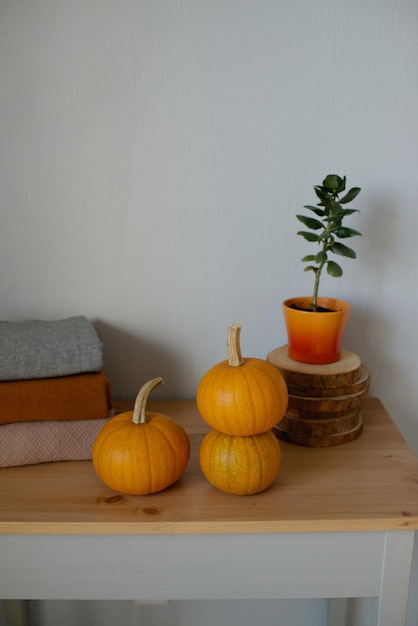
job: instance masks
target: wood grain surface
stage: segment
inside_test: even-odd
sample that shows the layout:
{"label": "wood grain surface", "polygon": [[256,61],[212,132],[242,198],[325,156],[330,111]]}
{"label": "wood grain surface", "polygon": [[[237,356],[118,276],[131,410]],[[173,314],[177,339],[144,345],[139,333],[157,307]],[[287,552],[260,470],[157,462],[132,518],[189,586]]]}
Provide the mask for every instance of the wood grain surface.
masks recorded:
{"label": "wood grain surface", "polygon": [[[90,461],[49,463],[22,467],[0,469],[0,533],[79,534],[187,534],[297,532],[418,529],[418,461],[378,399],[367,399],[362,409],[363,435],[347,445],[326,448],[307,448],[281,442],[283,461],[277,480],[268,490],[253,496],[233,496],[218,491],[207,482],[201,473],[198,460],[199,444],[208,427],[199,416],[194,401],[154,401],[149,403],[149,409],[169,414],[183,424],[189,434],[191,442],[191,456],[186,472],[175,485],[160,493],[147,496],[128,496],[112,492],[98,478]],[[117,404],[119,411],[133,406],[130,401]]]}
{"label": "wood grain surface", "polygon": [[358,382],[362,374],[361,368],[362,364],[359,356],[345,349],[342,350],[340,360],[334,363],[323,365],[301,363],[292,359],[288,355],[288,346],[284,345],[271,351],[267,356],[267,360],[278,368],[282,374],[287,384],[301,387],[305,386],[318,389],[344,387]]}

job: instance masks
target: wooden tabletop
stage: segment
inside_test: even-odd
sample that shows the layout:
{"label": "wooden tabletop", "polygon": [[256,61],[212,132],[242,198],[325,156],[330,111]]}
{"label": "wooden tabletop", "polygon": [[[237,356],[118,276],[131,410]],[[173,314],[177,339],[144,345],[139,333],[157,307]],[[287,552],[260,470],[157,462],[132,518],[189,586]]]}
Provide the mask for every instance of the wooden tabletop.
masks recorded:
{"label": "wooden tabletop", "polygon": [[[198,460],[199,443],[209,428],[198,415],[194,401],[152,401],[148,407],[172,416],[185,426],[191,441],[191,455],[187,470],[175,485],[160,493],[144,496],[126,496],[110,491],[97,476],[90,461],[49,463],[22,467],[0,469],[0,534],[181,534],[307,532],[418,529],[418,461],[378,399],[367,399],[363,407],[364,432],[358,439],[348,444],[331,448],[307,448],[281,442],[283,464],[275,482],[267,491],[251,496],[234,496],[218,491],[207,482],[200,470]],[[119,403],[118,409],[130,407],[132,403]]]}

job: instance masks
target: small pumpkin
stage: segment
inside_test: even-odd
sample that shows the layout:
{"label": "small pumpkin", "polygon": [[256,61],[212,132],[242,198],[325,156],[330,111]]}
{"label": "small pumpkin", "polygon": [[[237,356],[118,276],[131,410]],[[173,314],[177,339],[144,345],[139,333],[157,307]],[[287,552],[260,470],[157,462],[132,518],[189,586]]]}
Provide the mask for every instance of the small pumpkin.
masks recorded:
{"label": "small pumpkin", "polygon": [[278,474],[281,463],[281,452],[279,443],[272,431],[252,436],[232,436],[212,430],[204,437],[199,452],[199,459],[202,472],[208,481],[219,490],[236,495],[249,495],[258,493],[268,488],[274,481]]}
{"label": "small pumpkin", "polygon": [[228,358],[209,369],[199,382],[196,398],[198,410],[202,417],[213,429],[230,435],[251,436],[271,430],[284,416],[288,402],[288,390],[283,376],[275,366],[267,361],[259,358],[243,358],[241,354],[240,341],[241,324],[229,324],[227,343]]}
{"label": "small pumpkin", "polygon": [[98,434],[93,447],[92,458],[95,471],[104,483],[113,490],[124,494],[139,495],[151,494],[163,490],[177,481],[186,468],[190,452],[190,444],[188,436],[183,427],[170,417],[162,414],[146,411],[146,402],[151,391],[163,382],[163,378],[156,378],[145,383],[138,393],[133,411],[119,414],[109,420]]}

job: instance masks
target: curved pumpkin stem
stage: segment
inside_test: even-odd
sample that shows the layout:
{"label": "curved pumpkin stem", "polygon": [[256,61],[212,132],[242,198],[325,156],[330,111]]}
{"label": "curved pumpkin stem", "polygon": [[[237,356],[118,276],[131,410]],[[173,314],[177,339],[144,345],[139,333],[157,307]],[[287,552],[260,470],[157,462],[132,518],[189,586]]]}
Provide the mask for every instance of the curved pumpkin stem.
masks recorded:
{"label": "curved pumpkin stem", "polygon": [[240,341],[241,324],[230,324],[228,330],[227,345],[229,365],[232,366],[242,366],[245,362],[241,354]]}
{"label": "curved pumpkin stem", "polygon": [[133,413],[132,422],[136,424],[143,424],[147,422],[146,410],[146,406],[148,398],[152,390],[156,387],[164,383],[163,379],[160,376],[149,381],[142,386],[137,396],[135,401]]}

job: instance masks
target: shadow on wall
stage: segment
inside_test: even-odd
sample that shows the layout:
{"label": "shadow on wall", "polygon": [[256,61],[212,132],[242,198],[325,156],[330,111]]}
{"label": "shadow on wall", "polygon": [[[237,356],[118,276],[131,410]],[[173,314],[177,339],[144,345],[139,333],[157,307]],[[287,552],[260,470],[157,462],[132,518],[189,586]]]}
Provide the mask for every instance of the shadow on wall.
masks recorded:
{"label": "shadow on wall", "polygon": [[[382,311],[377,308],[363,309],[353,303],[345,335],[345,347],[359,356],[363,364],[369,368],[371,373],[371,395],[377,395],[381,396],[383,391],[388,389],[381,385],[382,379],[392,376],[394,347],[393,343],[396,339],[396,329],[392,319]],[[381,341],[383,336],[385,340]]]}
{"label": "shadow on wall", "polygon": [[344,348],[358,355],[363,363],[368,367],[369,367],[368,363],[366,362],[367,356],[366,352],[368,348],[368,339],[370,338],[373,328],[373,324],[375,324],[374,313],[367,309],[365,309],[356,303],[350,302],[351,306],[350,315],[344,337]]}
{"label": "shadow on wall", "polygon": [[[418,454],[418,438],[416,418],[416,406],[406,403],[411,391],[416,385],[416,377],[415,370],[411,368],[408,360],[403,358],[403,354],[399,349],[408,320],[404,321],[404,327],[401,331],[389,313],[376,307],[364,310],[352,304],[352,308],[345,337],[345,347],[359,355],[363,364],[369,368],[371,376],[371,382],[369,396],[377,396],[389,411],[396,424],[416,454]],[[411,350],[410,345],[404,348]]]}
{"label": "shadow on wall", "polygon": [[[371,368],[374,363],[382,370],[386,365],[386,359],[390,358],[387,348],[379,337],[392,337],[394,330],[391,326],[390,318],[385,315],[385,310],[379,303],[386,300],[387,294],[387,286],[384,279],[398,253],[396,241],[402,234],[400,230],[399,212],[396,208],[400,198],[395,196],[386,188],[384,193],[367,192],[362,200],[363,205],[360,209],[358,228],[364,235],[358,239],[360,251],[355,263],[358,268],[363,268],[358,276],[358,287],[363,295],[366,305],[361,306],[355,299],[354,293],[349,299],[351,306],[350,316],[345,335],[344,347],[358,354],[364,363]],[[377,354],[377,350],[381,350],[383,354]]]}
{"label": "shadow on wall", "polygon": [[384,316],[380,311],[374,308],[366,309],[361,307],[355,303],[351,303],[351,307],[350,317],[347,326],[344,343],[346,348],[359,356],[362,362],[370,371],[370,383],[369,396],[379,396],[383,401],[380,385],[380,380],[390,366],[390,345],[384,344],[376,338],[380,336],[391,338],[393,331],[389,317]]}
{"label": "shadow on wall", "polygon": [[182,364],[178,356],[169,352],[166,346],[151,343],[142,337],[96,319],[93,323],[100,338],[104,345],[105,372],[111,383],[113,396],[116,399],[128,399],[135,398],[141,386],[150,379],[161,376],[165,384],[156,388],[152,395],[154,399],[162,398],[176,399],[180,397]]}

